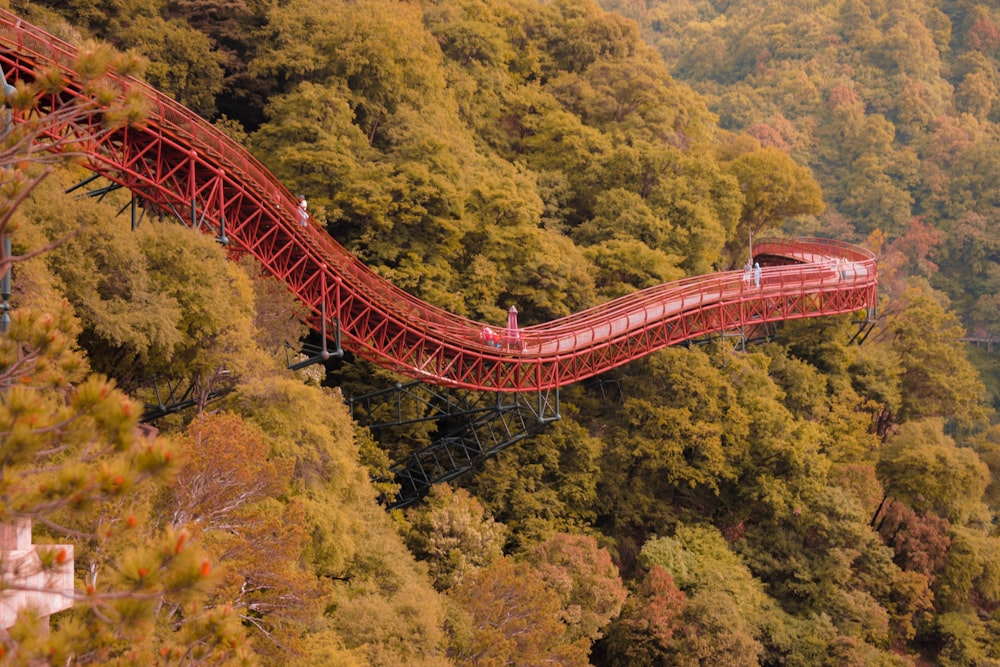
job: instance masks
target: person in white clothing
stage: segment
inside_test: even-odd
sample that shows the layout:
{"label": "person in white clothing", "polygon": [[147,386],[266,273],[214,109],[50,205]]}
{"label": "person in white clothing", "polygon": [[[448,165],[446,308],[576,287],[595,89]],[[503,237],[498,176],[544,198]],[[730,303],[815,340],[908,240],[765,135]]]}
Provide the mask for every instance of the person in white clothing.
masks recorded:
{"label": "person in white clothing", "polygon": [[300,224],[303,226],[308,226],[308,215],[307,210],[308,206],[305,196],[300,194],[299,196],[298,211]]}

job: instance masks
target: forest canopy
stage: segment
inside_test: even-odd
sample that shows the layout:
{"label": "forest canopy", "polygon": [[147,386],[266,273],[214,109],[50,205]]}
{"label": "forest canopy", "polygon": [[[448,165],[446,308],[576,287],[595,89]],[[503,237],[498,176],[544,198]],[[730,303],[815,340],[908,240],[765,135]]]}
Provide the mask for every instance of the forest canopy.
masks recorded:
{"label": "forest canopy", "polygon": [[[0,348],[4,380],[17,381],[14,352],[33,349],[35,369],[20,392],[0,392],[0,434],[28,449],[0,462],[8,479],[36,480],[39,439],[11,439],[31,422],[43,429],[85,396],[78,429],[50,447],[84,456],[91,440],[109,448],[33,494],[36,542],[87,536],[75,554],[78,589],[109,581],[149,596],[143,605],[82,605],[54,617],[51,636],[29,642],[30,618],[0,644],[25,662],[77,654],[82,662],[136,664],[186,654],[214,664],[375,665],[836,665],[999,664],[1000,436],[994,412],[1000,391],[995,353],[964,343],[999,333],[996,207],[1000,10],[987,4],[842,0],[807,3],[478,0],[10,0],[4,5],[69,42],[103,41],[143,66],[141,76],[242,142],[291,190],[308,194],[310,213],[331,236],[396,285],[452,312],[499,325],[514,304],[524,325],[546,321],[664,281],[741,267],[757,235],[820,235],[867,245],[880,259],[879,320],[861,337],[855,316],[786,322],[771,341],[748,347],[725,340],[659,352],[560,395],[560,420],[408,509],[388,512],[377,502],[388,466],[436,438],[434,427],[419,423],[376,436],[354,422],[344,398],[398,382],[391,373],[356,362],[289,370],[286,348],[307,341],[300,305],[253,261],[230,262],[220,244],[163,218],[131,228],[121,215],[128,193],[66,194],[84,172],[64,163],[48,176],[31,160],[5,162],[25,197],[6,198],[15,255],[13,311],[20,318]],[[158,418],[150,442],[133,436],[139,404],[156,402],[151,380],[193,387],[192,408]],[[86,503],[71,502],[89,474],[103,482]],[[160,548],[185,557],[151,569]]]}

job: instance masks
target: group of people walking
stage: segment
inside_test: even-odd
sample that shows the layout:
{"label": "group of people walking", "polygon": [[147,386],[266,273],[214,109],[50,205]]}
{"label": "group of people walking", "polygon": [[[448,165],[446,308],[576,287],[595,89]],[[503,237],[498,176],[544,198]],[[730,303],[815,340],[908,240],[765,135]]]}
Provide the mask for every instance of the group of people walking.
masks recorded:
{"label": "group of people walking", "polygon": [[[742,278],[745,289],[751,285],[759,288],[761,284],[762,269],[759,263],[749,257],[743,267],[743,274]],[[838,280],[846,280],[850,277],[856,276],[856,265],[842,257],[839,257],[835,260],[830,260],[829,265],[835,270]]]}
{"label": "group of people walking", "polygon": [[502,330],[502,335],[496,332],[488,325],[483,327],[479,334],[480,342],[489,347],[500,349],[515,350],[519,351],[523,349],[523,342],[517,320],[517,316],[518,312],[515,306],[511,305],[508,311],[508,316],[507,327]]}
{"label": "group of people walking", "polygon": [[760,287],[762,272],[759,262],[753,261],[749,257],[744,266],[743,282],[746,287],[749,287],[752,281],[755,287]]}

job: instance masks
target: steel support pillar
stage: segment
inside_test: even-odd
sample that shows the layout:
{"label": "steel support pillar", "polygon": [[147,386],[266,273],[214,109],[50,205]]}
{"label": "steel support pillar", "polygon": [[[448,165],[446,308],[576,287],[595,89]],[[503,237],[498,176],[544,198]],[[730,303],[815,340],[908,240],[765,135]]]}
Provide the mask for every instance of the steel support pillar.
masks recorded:
{"label": "steel support pillar", "polygon": [[405,507],[421,499],[434,484],[444,482],[480,467],[485,461],[514,444],[542,430],[547,424],[560,418],[558,391],[540,392],[534,397],[526,393],[492,393],[445,389],[416,382],[412,382],[347,400],[355,421],[376,433],[386,428],[429,421],[438,422],[440,431],[437,438],[431,445],[410,454],[390,468],[392,479],[400,488],[395,498],[383,498],[384,504],[391,508]]}

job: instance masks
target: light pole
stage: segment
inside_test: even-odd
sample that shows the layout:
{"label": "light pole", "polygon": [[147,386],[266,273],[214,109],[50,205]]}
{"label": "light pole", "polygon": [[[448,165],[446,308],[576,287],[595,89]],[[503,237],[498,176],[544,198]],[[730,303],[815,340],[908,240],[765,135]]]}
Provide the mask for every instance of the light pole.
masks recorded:
{"label": "light pole", "polygon": [[9,302],[11,295],[11,272],[12,268],[11,253],[11,234],[3,234],[2,241],[2,251],[0,251],[0,263],[5,264],[5,268],[2,278],[0,278],[0,333],[7,333],[11,319],[9,312],[11,308]]}
{"label": "light pole", "polygon": [[[2,239],[2,251],[0,251],[0,261],[5,267],[3,275],[0,279],[0,333],[7,333],[10,322],[10,309],[12,257],[11,250],[11,233],[4,233]],[[2,118],[0,130],[4,135],[9,131],[12,123],[12,110],[6,103],[7,97],[15,92],[16,88],[8,82],[4,70],[0,67],[0,86],[2,86],[3,102],[0,106],[0,114]]]}

